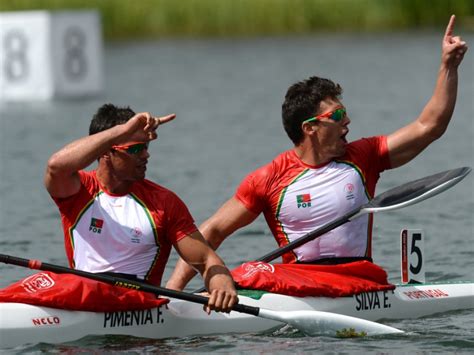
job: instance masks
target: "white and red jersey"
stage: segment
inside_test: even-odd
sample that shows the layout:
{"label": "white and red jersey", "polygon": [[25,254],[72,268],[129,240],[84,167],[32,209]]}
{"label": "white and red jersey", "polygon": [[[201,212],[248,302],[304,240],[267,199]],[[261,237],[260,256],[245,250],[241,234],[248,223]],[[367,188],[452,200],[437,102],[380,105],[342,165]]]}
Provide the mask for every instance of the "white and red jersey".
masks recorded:
{"label": "white and red jersey", "polygon": [[[279,246],[283,246],[324,225],[340,217],[373,198],[379,173],[390,167],[386,136],[378,136],[359,140],[348,144],[345,155],[321,166],[310,166],[302,162],[292,149],[279,155],[270,163],[249,174],[241,183],[234,197],[251,211],[257,214],[263,212],[267,222]],[[364,215],[349,222],[308,243],[283,255],[283,263],[306,262],[335,257],[371,257],[372,215]]]}
{"label": "white and red jersey", "polygon": [[94,171],[90,172],[80,171],[81,187],[77,194],[63,199],[53,198],[60,209],[65,238],[66,253],[71,267],[90,272],[114,272],[134,275],[152,284],[159,285],[172,245],[181,239],[197,230],[193,220],[185,204],[171,191],[148,180],[139,181],[134,183],[129,193],[119,196],[108,193],[101,187]]}

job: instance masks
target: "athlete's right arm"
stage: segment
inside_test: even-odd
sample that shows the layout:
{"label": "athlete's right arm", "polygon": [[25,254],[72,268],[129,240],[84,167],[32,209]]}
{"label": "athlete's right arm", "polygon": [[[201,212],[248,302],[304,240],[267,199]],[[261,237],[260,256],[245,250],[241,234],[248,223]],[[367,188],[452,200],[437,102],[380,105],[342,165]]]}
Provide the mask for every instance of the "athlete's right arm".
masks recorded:
{"label": "athlete's right arm", "polygon": [[84,169],[98,159],[102,154],[106,153],[122,134],[123,129],[122,125],[117,125],[111,129],[78,139],[65,146],[50,157],[47,163],[44,179],[45,186],[51,196],[58,198],[65,198],[73,195],[79,191],[80,187],[80,180],[78,171]]}
{"label": "athlete's right arm", "polygon": [[92,135],[81,138],[67,145],[52,155],[48,161],[44,178],[44,184],[51,196],[58,198],[65,198],[73,195],[79,191],[80,187],[80,180],[78,171],[84,169],[109,151],[113,145],[117,145],[125,143],[130,139],[145,142],[153,140],[157,138],[156,130],[159,125],[174,119],[174,114],[162,117],[153,117],[148,113],[139,113],[123,124],[117,125],[111,128]]}
{"label": "athlete's right arm", "polygon": [[[230,235],[238,229],[243,227],[255,220],[258,215],[248,209],[239,201],[234,196],[220,207],[218,211],[201,225],[199,229],[204,237],[215,251],[223,241]],[[180,258],[177,263],[173,272],[165,287],[176,290],[182,290],[192,278],[196,275],[196,271],[190,267],[187,263]]]}

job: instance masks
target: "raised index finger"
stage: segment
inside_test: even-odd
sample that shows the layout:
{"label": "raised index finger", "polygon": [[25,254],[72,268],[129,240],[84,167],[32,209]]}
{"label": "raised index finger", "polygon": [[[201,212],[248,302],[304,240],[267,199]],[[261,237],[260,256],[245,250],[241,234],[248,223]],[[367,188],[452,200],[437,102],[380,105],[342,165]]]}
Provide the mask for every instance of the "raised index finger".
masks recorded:
{"label": "raised index finger", "polygon": [[446,29],[445,36],[445,37],[452,36],[453,30],[454,30],[455,18],[456,18],[455,15],[452,15]]}
{"label": "raised index finger", "polygon": [[166,123],[172,120],[176,117],[176,114],[171,114],[166,116],[160,117],[157,118],[159,123],[159,125]]}

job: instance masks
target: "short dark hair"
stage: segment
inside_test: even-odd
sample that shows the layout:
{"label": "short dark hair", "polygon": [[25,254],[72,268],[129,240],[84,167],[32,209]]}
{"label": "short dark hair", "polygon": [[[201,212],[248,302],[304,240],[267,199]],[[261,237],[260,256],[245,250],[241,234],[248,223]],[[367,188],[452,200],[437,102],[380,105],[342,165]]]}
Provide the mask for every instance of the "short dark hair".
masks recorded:
{"label": "short dark hair", "polygon": [[282,117],[284,129],[289,137],[295,145],[300,143],[303,138],[303,132],[301,126],[303,121],[318,114],[320,107],[320,103],[327,98],[339,99],[342,93],[342,87],[330,80],[313,76],[305,80],[298,82],[289,87],[282,105]]}
{"label": "short dark hair", "polygon": [[122,124],[126,122],[136,114],[130,107],[123,107],[121,108],[109,103],[101,106],[94,115],[91,121],[89,129],[89,135],[91,135],[111,128],[117,125]]}

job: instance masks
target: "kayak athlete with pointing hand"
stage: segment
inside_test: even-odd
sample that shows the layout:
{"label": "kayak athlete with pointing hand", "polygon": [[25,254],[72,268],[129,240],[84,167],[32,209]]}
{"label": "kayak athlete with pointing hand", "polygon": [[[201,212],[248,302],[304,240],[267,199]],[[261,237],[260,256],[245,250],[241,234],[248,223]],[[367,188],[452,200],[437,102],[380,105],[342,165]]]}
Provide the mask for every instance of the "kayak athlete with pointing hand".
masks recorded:
{"label": "kayak athlete with pointing hand", "polygon": [[[218,211],[200,226],[201,232],[212,247],[217,248],[230,234],[254,221],[260,213],[264,214],[268,225],[279,246],[283,246],[364,204],[374,197],[375,188],[381,172],[401,166],[409,162],[445,132],[451,119],[456,102],[458,82],[458,68],[467,50],[467,45],[460,37],[454,35],[455,16],[452,15],[448,24],[442,41],[441,62],[433,95],[416,119],[407,125],[388,135],[360,139],[350,143],[346,140],[350,122],[349,111],[341,101],[342,87],[330,80],[314,76],[293,85],[287,91],[282,108],[283,127],[295,146],[291,150],[281,153],[273,161],[251,173],[241,182],[234,196],[224,203]],[[353,220],[283,255],[283,263],[337,264],[358,260],[371,260],[372,215],[366,215]],[[180,259],[166,286],[173,289],[182,289],[196,273]]]}
{"label": "kayak athlete with pointing hand", "polygon": [[[75,140],[52,155],[48,162],[44,179],[45,186],[57,205],[61,214],[64,232],[67,257],[72,268],[95,273],[105,273],[138,280],[159,286],[172,245],[177,250],[181,257],[202,275],[210,293],[207,309],[229,312],[238,299],[230,273],[222,261],[208,245],[196,227],[188,209],[178,196],[171,191],[146,179],[145,176],[150,155],[148,149],[150,142],[157,138],[157,127],[176,118],[174,114],[157,118],[146,112],[136,114],[129,108],[119,108],[108,103],[99,108],[91,122],[88,136]],[[83,170],[95,161],[99,162],[97,169],[90,171]]]}

